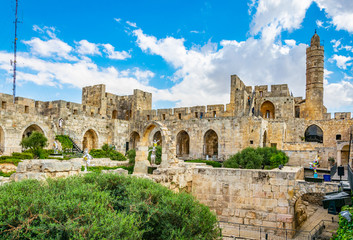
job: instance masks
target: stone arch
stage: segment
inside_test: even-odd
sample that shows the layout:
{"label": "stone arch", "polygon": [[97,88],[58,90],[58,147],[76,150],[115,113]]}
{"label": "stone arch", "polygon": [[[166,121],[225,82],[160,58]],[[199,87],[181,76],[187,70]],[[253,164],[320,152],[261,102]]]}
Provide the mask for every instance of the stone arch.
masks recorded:
{"label": "stone arch", "polygon": [[36,131],[42,133],[44,136],[45,134],[42,128],[36,124],[32,124],[27,127],[26,128],[23,132],[22,137],[22,139],[26,137],[29,137],[32,133],[32,132]]}
{"label": "stone arch", "polygon": [[177,163],[175,156],[175,141],[171,140],[170,132],[167,127],[163,124],[157,121],[153,121],[146,124],[139,142],[138,141],[137,147],[135,163],[134,173],[147,173],[147,167],[151,165],[147,159],[148,153],[148,147],[153,145],[152,144],[150,135],[157,130],[161,131],[162,145],[162,161],[160,167],[164,168],[168,167],[173,163]]}
{"label": "stone arch", "polygon": [[314,142],[323,143],[323,133],[322,129],[318,126],[314,124],[312,125],[310,125],[306,130],[304,134],[305,140],[307,142]]}
{"label": "stone arch", "polygon": [[263,118],[268,119],[274,119],[275,117],[275,108],[274,104],[270,101],[264,101],[266,102],[262,103],[260,110]]}
{"label": "stone arch", "polygon": [[136,149],[137,147],[137,145],[140,140],[140,136],[138,132],[134,131],[130,134],[130,138],[129,145],[130,145],[129,149]]}
{"label": "stone arch", "polygon": [[341,165],[348,165],[348,161],[349,149],[349,144],[347,144],[343,146],[340,151],[341,151]]}
{"label": "stone arch", "polygon": [[2,127],[0,125],[0,154],[3,154],[5,151],[5,133]]}
{"label": "stone arch", "polygon": [[98,147],[98,137],[97,132],[92,129],[88,129],[83,136],[82,141],[82,147],[84,151],[87,148],[89,152],[92,149],[97,149]]}
{"label": "stone arch", "polygon": [[152,141],[156,140],[157,141],[157,145],[160,146],[162,146],[163,142],[162,138],[161,131],[156,131],[153,136],[153,140]]}
{"label": "stone arch", "polygon": [[204,155],[207,156],[207,155],[211,157],[218,157],[218,136],[216,132],[214,130],[210,129],[204,135]]}
{"label": "stone arch", "polygon": [[113,110],[112,113],[112,119],[117,119],[118,117],[118,111],[117,110]]}
{"label": "stone arch", "polygon": [[190,138],[187,132],[183,130],[177,134],[176,152],[177,157],[188,157],[189,153],[190,142]]}

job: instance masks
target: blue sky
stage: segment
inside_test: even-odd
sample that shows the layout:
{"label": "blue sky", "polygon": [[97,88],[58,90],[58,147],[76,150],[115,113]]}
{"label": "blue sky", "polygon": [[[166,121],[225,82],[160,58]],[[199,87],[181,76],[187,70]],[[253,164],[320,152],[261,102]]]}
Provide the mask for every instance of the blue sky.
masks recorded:
{"label": "blue sky", "polygon": [[[353,111],[353,38],[353,0],[250,0],[246,1],[224,0],[212,1],[154,0],[150,1],[78,0],[39,0],[35,1],[19,0],[18,59],[17,95],[44,101],[63,99],[67,101],[81,102],[81,87],[103,83],[107,85],[107,91],[119,95],[129,95],[137,88],[153,93],[153,108],[162,108],[229,103],[230,74],[236,74],[249,86],[287,83],[295,96],[305,96],[305,50],[316,28],[325,49],[325,93],[324,100],[329,112]],[[13,57],[14,17],[15,0],[1,0],[0,8],[0,91],[12,95],[12,75],[10,61]]]}

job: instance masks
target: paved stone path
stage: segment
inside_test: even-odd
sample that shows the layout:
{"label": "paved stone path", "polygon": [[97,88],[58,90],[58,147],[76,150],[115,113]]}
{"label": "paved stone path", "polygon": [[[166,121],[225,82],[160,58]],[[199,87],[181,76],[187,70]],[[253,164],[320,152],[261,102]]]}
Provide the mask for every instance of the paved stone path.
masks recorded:
{"label": "paved stone path", "polygon": [[334,219],[335,223],[330,224],[332,223],[325,222],[325,226],[327,226],[324,231],[325,233],[322,235],[327,235],[328,233],[331,237],[332,236],[331,232],[335,233],[337,229],[338,225],[337,220],[338,222],[338,215],[334,215],[328,214],[328,210],[321,207],[319,207],[317,211],[304,223],[300,230],[305,232],[300,234],[299,234],[293,239],[305,239],[302,237],[307,236],[307,232],[312,230],[315,226],[320,223],[321,220],[325,220],[330,221],[332,222],[332,218]]}

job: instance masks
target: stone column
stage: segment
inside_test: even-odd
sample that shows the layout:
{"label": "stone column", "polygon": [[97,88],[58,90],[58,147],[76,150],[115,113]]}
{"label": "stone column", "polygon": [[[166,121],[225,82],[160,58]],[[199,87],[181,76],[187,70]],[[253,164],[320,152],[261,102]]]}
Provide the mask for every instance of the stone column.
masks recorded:
{"label": "stone column", "polygon": [[337,166],[341,166],[342,162],[341,161],[341,151],[337,149]]}
{"label": "stone column", "polygon": [[140,173],[147,174],[148,170],[148,166],[150,166],[150,162],[147,160],[148,154],[147,156],[148,151],[148,147],[146,146],[138,146],[136,152],[135,164],[134,169],[134,173]]}

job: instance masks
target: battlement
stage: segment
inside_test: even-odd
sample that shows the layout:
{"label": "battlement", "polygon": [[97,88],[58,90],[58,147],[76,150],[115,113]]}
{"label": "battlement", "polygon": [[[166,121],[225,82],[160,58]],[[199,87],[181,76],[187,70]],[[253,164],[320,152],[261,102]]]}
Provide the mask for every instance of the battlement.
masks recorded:
{"label": "battlement", "polygon": [[351,119],[351,112],[338,112],[334,113],[334,118],[337,120]]}
{"label": "battlement", "polygon": [[255,86],[255,90],[257,98],[258,97],[286,97],[290,96],[289,89],[287,84],[279,84],[277,85],[271,85],[271,91],[268,91],[268,87],[267,85],[263,85]]}
{"label": "battlement", "polygon": [[178,120],[189,120],[193,119],[214,118],[221,118],[234,116],[232,112],[228,110],[225,110],[225,105],[221,104],[216,105],[198,106],[179,108],[175,108],[163,109],[151,110],[139,111],[138,118],[135,120],[144,121],[149,121],[153,120],[157,121]]}

